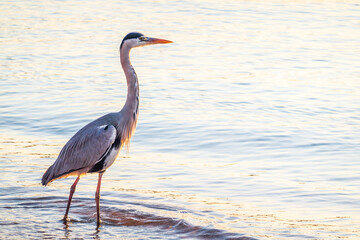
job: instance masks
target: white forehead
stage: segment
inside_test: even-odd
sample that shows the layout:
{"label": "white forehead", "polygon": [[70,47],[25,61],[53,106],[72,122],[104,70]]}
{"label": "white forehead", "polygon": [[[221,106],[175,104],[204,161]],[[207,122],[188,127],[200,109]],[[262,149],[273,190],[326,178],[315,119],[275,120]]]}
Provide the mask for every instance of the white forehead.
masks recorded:
{"label": "white forehead", "polygon": [[124,40],[122,47],[122,48],[126,49],[130,49],[139,45],[140,45],[140,40],[137,38],[130,38],[132,39],[128,39]]}

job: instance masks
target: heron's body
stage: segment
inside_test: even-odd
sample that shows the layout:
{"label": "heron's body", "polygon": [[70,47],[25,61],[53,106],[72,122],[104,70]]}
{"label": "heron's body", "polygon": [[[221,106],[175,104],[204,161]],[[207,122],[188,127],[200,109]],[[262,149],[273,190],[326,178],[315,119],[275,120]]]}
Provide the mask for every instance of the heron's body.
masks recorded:
{"label": "heron's body", "polygon": [[81,175],[94,172],[102,172],[112,165],[121,149],[122,146],[129,140],[136,125],[137,118],[133,119],[127,117],[121,112],[111,113],[107,114],[91,122],[78,131],[64,146],[55,162],[46,172],[43,177],[42,184],[46,185],[53,180],[74,175]]}
{"label": "heron's body", "polygon": [[58,157],[52,166],[50,166],[43,176],[41,184],[46,185],[52,181],[57,179],[75,175],[77,178],[71,188],[66,212],[64,218],[66,221],[70,205],[71,199],[81,175],[88,173],[99,173],[98,186],[96,192],[97,218],[98,226],[100,221],[99,204],[101,178],[106,169],[110,167],[114,162],[123,146],[129,144],[130,139],[136,127],[138,117],[139,103],[139,86],[137,76],[130,62],[129,54],[131,49],[135,47],[159,43],[170,43],[171,41],[160,39],[148,38],[139,33],[129,33],[123,40],[120,47],[120,59],[127,81],[128,92],[125,104],[121,111],[107,114],[91,122],[78,131],[65,145],[62,149]]}

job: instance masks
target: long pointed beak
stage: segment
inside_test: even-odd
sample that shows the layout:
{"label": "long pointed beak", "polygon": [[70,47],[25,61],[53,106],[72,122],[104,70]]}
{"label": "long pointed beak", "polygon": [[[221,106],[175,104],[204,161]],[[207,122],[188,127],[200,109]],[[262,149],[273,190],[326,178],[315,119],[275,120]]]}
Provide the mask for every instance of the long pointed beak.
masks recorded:
{"label": "long pointed beak", "polygon": [[148,42],[151,44],[162,44],[173,43],[173,41],[163,39],[155,38],[148,38]]}

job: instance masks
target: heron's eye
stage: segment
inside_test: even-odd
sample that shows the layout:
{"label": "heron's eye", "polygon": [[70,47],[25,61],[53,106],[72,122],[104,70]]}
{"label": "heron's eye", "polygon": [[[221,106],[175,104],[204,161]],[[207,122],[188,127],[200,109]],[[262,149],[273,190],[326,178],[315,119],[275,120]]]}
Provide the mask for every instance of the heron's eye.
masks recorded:
{"label": "heron's eye", "polygon": [[147,41],[148,39],[148,38],[144,36],[140,36],[139,39],[141,41]]}

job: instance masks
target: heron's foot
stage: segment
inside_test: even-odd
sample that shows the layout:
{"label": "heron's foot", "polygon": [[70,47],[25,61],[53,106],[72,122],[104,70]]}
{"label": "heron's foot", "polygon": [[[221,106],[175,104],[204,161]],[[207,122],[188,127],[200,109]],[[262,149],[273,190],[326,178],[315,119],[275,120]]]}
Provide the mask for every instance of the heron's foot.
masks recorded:
{"label": "heron's foot", "polygon": [[65,224],[69,222],[70,222],[70,218],[66,215],[62,218],[64,219],[62,219]]}
{"label": "heron's foot", "polygon": [[102,222],[101,219],[97,219],[97,229],[100,227]]}

